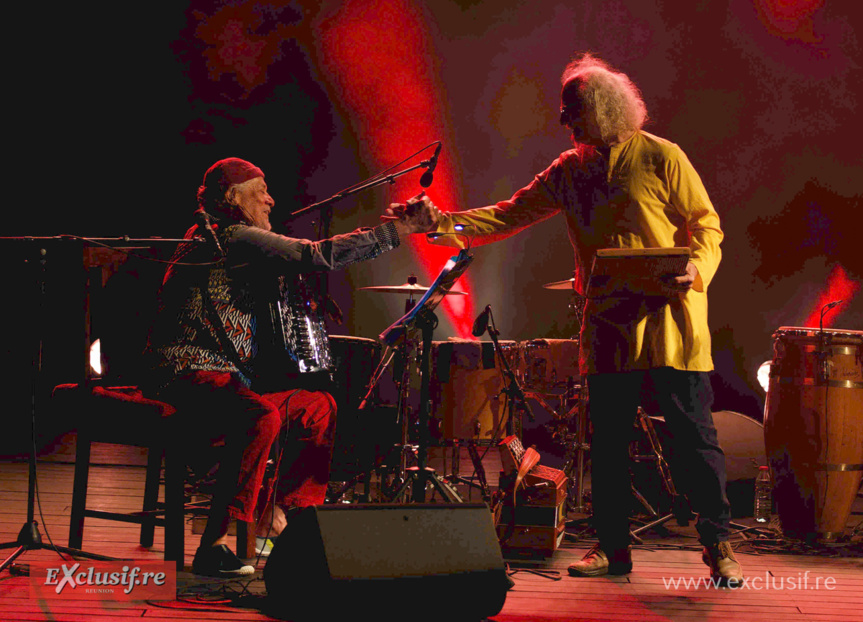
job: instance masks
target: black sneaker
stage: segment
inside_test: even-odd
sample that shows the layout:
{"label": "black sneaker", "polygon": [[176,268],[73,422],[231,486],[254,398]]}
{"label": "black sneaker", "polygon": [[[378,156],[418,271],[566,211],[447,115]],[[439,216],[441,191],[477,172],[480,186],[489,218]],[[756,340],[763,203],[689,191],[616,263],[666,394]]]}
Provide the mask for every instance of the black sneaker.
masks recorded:
{"label": "black sneaker", "polygon": [[193,574],[221,578],[236,578],[254,574],[255,570],[254,566],[245,564],[225,545],[199,547],[196,551],[192,566]]}

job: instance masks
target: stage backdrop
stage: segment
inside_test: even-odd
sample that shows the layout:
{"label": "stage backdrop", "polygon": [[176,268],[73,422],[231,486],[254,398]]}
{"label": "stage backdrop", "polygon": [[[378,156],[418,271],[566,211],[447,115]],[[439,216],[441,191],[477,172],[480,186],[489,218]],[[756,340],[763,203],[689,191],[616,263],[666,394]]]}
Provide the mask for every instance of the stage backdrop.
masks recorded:
{"label": "stage backdrop", "polygon": [[[825,318],[825,327],[863,329],[861,226],[861,156],[857,138],[863,80],[859,36],[852,23],[853,4],[823,0],[725,0],[682,3],[668,0],[392,1],[361,0],[345,2],[171,2],[170,7],[121,4],[33,8],[10,23],[27,29],[9,69],[6,128],[16,140],[7,147],[6,184],[22,194],[4,209],[4,235],[180,236],[188,227],[202,173],[216,159],[237,155],[263,167],[277,208],[272,217],[276,229],[309,238],[319,234],[321,213],[290,218],[293,211],[336,194],[440,139],[444,146],[429,194],[445,211],[481,206],[509,197],[571,144],[558,121],[559,74],[573,55],[589,50],[630,75],[643,91],[651,120],[645,129],[680,144],[701,175],[726,230],[722,264],[710,290],[710,320],[714,342],[716,406],[761,418],[764,394],[755,381],[756,368],[772,354],[771,334],[780,326],[817,325],[820,306],[834,299],[846,300]],[[504,242],[474,249],[476,260],[461,285],[470,295],[441,308],[435,339],[466,335],[476,314],[490,303],[502,340],[571,337],[576,330],[568,292],[546,290],[541,285],[570,278],[574,264],[562,217],[555,217]],[[403,296],[360,291],[363,286],[403,284],[412,273],[427,285],[450,253],[419,240],[379,259],[330,275],[328,287],[346,317],[332,332],[374,338],[402,313]],[[388,202],[406,199],[420,191],[418,170],[387,186],[333,204],[330,234],[373,225]],[[429,149],[406,164],[430,157]]]}

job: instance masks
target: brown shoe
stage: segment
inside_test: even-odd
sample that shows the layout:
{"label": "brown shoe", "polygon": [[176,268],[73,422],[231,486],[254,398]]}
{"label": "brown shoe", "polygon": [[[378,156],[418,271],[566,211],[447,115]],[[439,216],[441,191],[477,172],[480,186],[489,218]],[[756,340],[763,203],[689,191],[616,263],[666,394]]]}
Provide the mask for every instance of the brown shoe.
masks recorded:
{"label": "brown shoe", "polygon": [[705,564],[709,566],[712,578],[729,587],[740,587],[743,583],[743,574],[742,567],[736,559],[731,544],[727,541],[723,541],[709,546],[705,546],[702,553],[702,559]]}
{"label": "brown shoe", "polygon": [[572,576],[591,577],[607,575],[620,575],[627,574],[632,571],[631,547],[613,550],[606,554],[597,544],[579,561],[572,564],[568,567],[568,573]]}

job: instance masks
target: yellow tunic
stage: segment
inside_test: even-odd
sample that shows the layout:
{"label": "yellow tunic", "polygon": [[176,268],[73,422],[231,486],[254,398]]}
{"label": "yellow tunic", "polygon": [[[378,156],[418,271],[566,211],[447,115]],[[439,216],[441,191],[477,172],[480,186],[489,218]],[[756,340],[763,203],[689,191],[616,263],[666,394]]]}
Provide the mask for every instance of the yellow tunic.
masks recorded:
{"label": "yellow tunic", "polygon": [[[567,221],[569,237],[575,251],[576,289],[581,292],[596,250],[602,248],[642,248],[688,246],[699,275],[692,290],[673,298],[642,297],[622,303],[620,299],[588,301],[582,328],[580,366],[583,374],[667,367],[692,371],[709,371],[713,369],[707,313],[707,289],[720,263],[722,234],[718,216],[698,175],[682,150],[675,144],[641,130],[624,142],[610,147],[610,153],[583,146],[565,152],[509,200],[491,206],[444,214],[436,233],[452,233],[456,224],[464,225],[464,233],[474,236],[473,244],[484,244],[513,235],[562,211]],[[444,235],[435,242],[462,247],[462,236]]]}

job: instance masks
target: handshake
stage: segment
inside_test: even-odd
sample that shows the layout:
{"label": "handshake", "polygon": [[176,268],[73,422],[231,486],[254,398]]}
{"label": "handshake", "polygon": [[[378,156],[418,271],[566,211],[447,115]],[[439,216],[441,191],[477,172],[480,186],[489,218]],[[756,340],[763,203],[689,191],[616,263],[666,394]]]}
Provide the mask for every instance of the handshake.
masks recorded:
{"label": "handshake", "polygon": [[441,217],[441,212],[423,192],[403,203],[394,203],[389,206],[381,217],[382,220],[393,222],[400,236],[404,236],[416,233],[427,233],[435,230]]}

